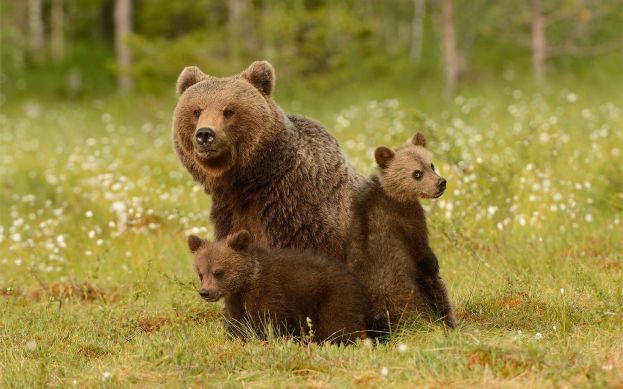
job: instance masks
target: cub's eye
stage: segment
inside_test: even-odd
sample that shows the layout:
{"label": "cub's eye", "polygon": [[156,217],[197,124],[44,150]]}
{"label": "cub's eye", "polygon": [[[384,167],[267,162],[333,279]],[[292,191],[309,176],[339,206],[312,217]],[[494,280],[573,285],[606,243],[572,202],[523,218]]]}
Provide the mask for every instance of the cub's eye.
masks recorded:
{"label": "cub's eye", "polygon": [[224,117],[228,118],[232,116],[233,116],[234,112],[233,110],[229,109],[225,109],[223,112]]}
{"label": "cub's eye", "polygon": [[431,168],[434,172],[435,170],[435,165],[433,164],[431,164]]}
{"label": "cub's eye", "polygon": [[193,115],[197,118],[199,118],[201,114],[201,110],[199,109],[197,109],[193,111]]}
{"label": "cub's eye", "polygon": [[413,173],[413,177],[417,180],[420,180],[423,176],[423,172],[419,170],[417,170]]}
{"label": "cub's eye", "polygon": [[213,272],[214,277],[218,279],[218,278],[222,278],[224,274],[224,271],[222,269],[218,269]]}
{"label": "cub's eye", "polygon": [[199,275],[198,273],[200,281],[204,280],[203,279],[203,274],[199,273]]}

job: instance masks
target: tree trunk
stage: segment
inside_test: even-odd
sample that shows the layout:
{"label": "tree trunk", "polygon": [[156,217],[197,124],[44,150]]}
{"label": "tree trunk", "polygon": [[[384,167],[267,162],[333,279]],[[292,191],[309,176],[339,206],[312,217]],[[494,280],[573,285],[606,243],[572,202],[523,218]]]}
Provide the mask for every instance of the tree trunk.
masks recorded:
{"label": "tree trunk", "polygon": [[444,94],[446,98],[450,98],[455,92],[458,80],[459,68],[459,63],[456,48],[455,29],[453,17],[453,0],[441,0],[442,20],[442,32],[443,48],[445,85]]}
{"label": "tree trunk", "polygon": [[28,9],[29,31],[29,46],[32,53],[35,58],[41,58],[44,44],[44,25],[42,15],[42,0],[28,0]]}
{"label": "tree trunk", "polygon": [[532,57],[533,71],[535,79],[538,83],[542,83],[545,78],[546,53],[547,47],[545,27],[545,18],[542,7],[542,0],[532,0],[532,19],[531,23],[532,37]]}
{"label": "tree trunk", "polygon": [[423,30],[423,25],[426,13],[425,0],[413,0],[413,16],[411,26],[410,59],[412,63],[419,64],[421,59],[423,36],[424,28]]}
{"label": "tree trunk", "polygon": [[118,85],[119,89],[122,93],[126,93],[132,91],[134,87],[134,82],[130,73],[130,69],[132,64],[132,55],[127,40],[132,32],[132,0],[116,0],[114,13],[115,25],[115,48],[118,71]]}
{"label": "tree trunk", "polygon": [[58,62],[62,60],[64,56],[64,17],[63,0],[53,0],[51,6],[51,25],[50,42],[51,56],[54,61]]}

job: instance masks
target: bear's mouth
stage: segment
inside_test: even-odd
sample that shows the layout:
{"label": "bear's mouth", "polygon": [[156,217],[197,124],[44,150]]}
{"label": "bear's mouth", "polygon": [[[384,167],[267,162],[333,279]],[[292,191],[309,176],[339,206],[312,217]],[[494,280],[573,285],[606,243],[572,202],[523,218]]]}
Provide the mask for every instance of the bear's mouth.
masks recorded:
{"label": "bear's mouth", "polygon": [[205,148],[203,149],[196,149],[194,154],[197,161],[202,165],[207,168],[214,169],[220,169],[225,167],[229,164],[230,158],[230,152],[225,148]]}
{"label": "bear's mouth", "polygon": [[444,190],[440,190],[440,191],[432,195],[432,198],[438,198],[446,191]]}
{"label": "bear's mouth", "polygon": [[217,302],[220,298],[220,296],[215,296],[213,297],[202,297],[203,300],[207,302]]}

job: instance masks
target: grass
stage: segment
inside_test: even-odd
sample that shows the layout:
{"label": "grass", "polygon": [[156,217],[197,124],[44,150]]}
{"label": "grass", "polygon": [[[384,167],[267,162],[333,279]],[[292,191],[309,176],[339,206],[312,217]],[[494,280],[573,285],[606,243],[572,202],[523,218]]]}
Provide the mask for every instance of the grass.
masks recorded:
{"label": "grass", "polygon": [[426,93],[396,90],[397,99],[370,101],[374,87],[359,95],[337,90],[332,98],[278,99],[283,106],[319,118],[335,133],[355,167],[367,174],[372,171],[372,151],[376,145],[399,145],[420,128],[427,134],[437,168],[449,181],[449,191],[440,199],[426,202],[433,243],[461,323],[455,331],[417,321],[393,333],[389,343],[373,347],[306,346],[278,339],[245,343],[228,340],[219,321],[221,305],[204,303],[197,297],[185,237],[189,233],[210,234],[209,200],[179,164],[170,145],[170,116],[175,102],[171,98],[137,97],[119,100],[42,103],[35,100],[11,102],[1,108],[0,127],[0,387],[68,387],[278,386],[517,387],[621,387],[623,380],[623,119],[620,88],[577,83],[565,86],[554,85],[540,93],[510,85],[475,88],[445,105],[428,98]]}

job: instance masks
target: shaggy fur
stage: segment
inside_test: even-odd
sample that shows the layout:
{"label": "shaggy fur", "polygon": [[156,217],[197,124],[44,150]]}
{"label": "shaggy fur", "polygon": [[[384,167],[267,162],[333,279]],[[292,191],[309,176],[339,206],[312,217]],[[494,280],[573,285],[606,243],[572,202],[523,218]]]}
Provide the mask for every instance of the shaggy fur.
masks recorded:
{"label": "shaggy fur", "polygon": [[[240,74],[224,78],[207,76],[195,67],[186,68],[179,77],[177,87],[180,97],[173,119],[173,144],[180,160],[196,181],[202,183],[206,192],[212,195],[211,218],[215,225],[216,238],[221,239],[233,232],[243,229],[248,230],[259,245],[280,248],[315,249],[337,259],[345,258],[345,243],[351,218],[351,206],[353,194],[365,181],[347,162],[337,142],[321,124],[304,117],[285,114],[271,98],[275,83],[274,70],[268,62],[256,62]],[[201,149],[195,139],[195,132],[200,128],[212,128],[216,135],[209,149]]]}
{"label": "shaggy fur", "polygon": [[[225,304],[225,321],[228,332],[234,336],[246,338],[245,328],[251,328],[261,337],[265,336],[266,324],[270,323],[278,335],[300,337],[320,342],[349,343],[366,338],[367,298],[362,286],[344,265],[330,260],[320,255],[288,249],[268,250],[252,245],[249,233],[243,230],[227,237],[225,241],[211,242],[191,235],[188,240],[189,248],[194,254],[194,267],[201,281],[200,295],[208,301],[217,301],[223,297]],[[313,333],[311,337],[307,318],[311,319]]]}
{"label": "shaggy fur", "polygon": [[379,166],[378,173],[358,194],[353,204],[354,214],[347,256],[347,265],[367,288],[371,301],[372,328],[377,331],[386,331],[400,322],[407,313],[433,314],[442,318],[448,327],[455,327],[456,321],[452,305],[449,299],[445,285],[439,274],[438,260],[429,246],[425,214],[417,198],[438,198],[445,190],[445,181],[434,171],[430,155],[426,149],[424,136],[418,133],[409,144],[396,150],[380,147],[374,153]]}

